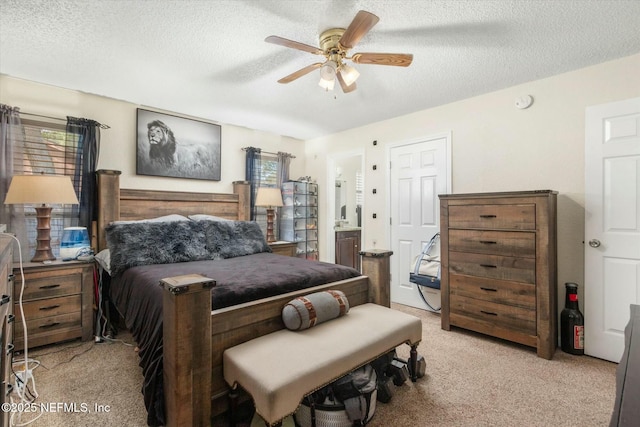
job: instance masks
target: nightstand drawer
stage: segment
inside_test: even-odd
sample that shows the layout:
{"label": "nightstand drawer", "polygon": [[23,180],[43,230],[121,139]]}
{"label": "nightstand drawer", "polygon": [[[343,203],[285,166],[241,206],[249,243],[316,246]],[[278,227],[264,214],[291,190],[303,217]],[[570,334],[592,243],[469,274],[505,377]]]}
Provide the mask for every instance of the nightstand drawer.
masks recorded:
{"label": "nightstand drawer", "polygon": [[[67,271],[53,271],[37,273],[25,273],[25,288],[23,297],[23,301],[35,299],[55,297],[63,295],[80,294],[82,287],[82,279],[81,270],[76,274],[71,274]],[[14,294],[19,297],[22,283],[19,276],[14,282]]]}
{"label": "nightstand drawer", "polygon": [[526,230],[535,230],[536,226],[535,217],[535,205],[531,204],[474,204],[467,205],[453,205],[449,206],[449,228],[456,228],[500,229]]}
{"label": "nightstand drawer", "polygon": [[[27,326],[30,342],[30,348],[34,342],[42,341],[43,337],[45,338],[62,330],[76,330],[74,335],[78,336],[77,329],[80,330],[82,323],[81,316],[81,312],[75,312],[37,319],[27,320]],[[15,334],[16,345],[20,349],[23,344],[24,333],[21,321],[19,322],[16,321]]]}
{"label": "nightstand drawer", "polygon": [[453,251],[478,253],[535,258],[535,234],[531,232],[488,231],[474,230],[458,230],[452,229],[449,233],[449,250]]}
{"label": "nightstand drawer", "polygon": [[[37,319],[75,312],[81,312],[81,297],[79,294],[70,296],[44,299],[27,302],[23,302],[24,313],[27,320]],[[18,305],[15,309],[16,315],[16,321],[21,321],[22,317]]]}
{"label": "nightstand drawer", "polygon": [[479,254],[451,251],[449,254],[449,269],[451,273],[505,280],[535,284],[535,258],[523,258],[484,254]]}

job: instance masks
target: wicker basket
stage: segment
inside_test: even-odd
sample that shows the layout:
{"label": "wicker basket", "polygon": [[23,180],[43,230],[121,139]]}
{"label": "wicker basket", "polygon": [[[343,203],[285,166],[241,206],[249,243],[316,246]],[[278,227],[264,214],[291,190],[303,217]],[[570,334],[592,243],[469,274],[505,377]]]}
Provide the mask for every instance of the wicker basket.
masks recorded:
{"label": "wicker basket", "polygon": [[[341,402],[329,400],[325,400],[323,404],[315,404],[316,427],[352,427],[353,423],[348,416],[344,406]],[[312,427],[311,418],[311,409],[306,398],[298,408],[294,416],[296,426],[301,427]],[[369,402],[369,410],[364,424],[371,420],[375,412],[377,397],[377,389],[371,392],[368,396],[365,396]]]}

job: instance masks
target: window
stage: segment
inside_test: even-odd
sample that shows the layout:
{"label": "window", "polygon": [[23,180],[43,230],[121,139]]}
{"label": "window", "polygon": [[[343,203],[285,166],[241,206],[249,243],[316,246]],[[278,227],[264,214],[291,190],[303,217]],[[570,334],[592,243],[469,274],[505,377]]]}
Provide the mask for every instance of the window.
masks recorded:
{"label": "window", "polygon": [[[14,175],[26,175],[42,173],[54,175],[70,175],[73,179],[75,170],[78,135],[74,134],[67,134],[65,125],[63,124],[22,119],[24,139],[20,145],[16,148],[14,156]],[[69,205],[54,205],[51,214],[51,247],[55,256],[59,256],[59,247],[64,227],[76,225],[79,217],[78,209],[74,209]],[[30,256],[34,255],[37,235],[37,225],[35,209],[33,205],[24,205],[24,211]]]}
{"label": "window", "polygon": [[[278,158],[275,156],[262,154],[260,165],[256,164],[254,168],[254,173],[253,182],[260,182],[260,187],[278,187],[277,179],[278,173]],[[267,222],[266,207],[256,207],[256,215],[255,219],[266,236]],[[279,222],[276,217],[274,224],[274,233],[277,239],[279,235]],[[279,209],[277,209],[275,214],[279,215]]]}

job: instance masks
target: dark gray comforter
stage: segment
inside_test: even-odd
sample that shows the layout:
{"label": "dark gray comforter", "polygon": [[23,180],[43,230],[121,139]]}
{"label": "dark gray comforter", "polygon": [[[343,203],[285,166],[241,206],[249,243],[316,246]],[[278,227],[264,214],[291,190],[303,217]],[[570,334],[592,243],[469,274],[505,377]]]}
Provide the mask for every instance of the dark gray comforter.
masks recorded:
{"label": "dark gray comforter", "polygon": [[144,377],[143,393],[146,407],[148,411],[148,425],[164,425],[164,403],[162,377],[162,289],[159,285],[160,279],[186,274],[199,274],[216,280],[216,284],[211,293],[213,309],[217,309],[358,276],[361,274],[354,269],[338,265],[283,256],[265,252],[251,255],[212,261],[198,261],[169,264],[159,264],[133,267],[128,269],[118,277],[111,279],[111,299],[124,319],[127,327],[132,333],[139,347],[140,363]]}

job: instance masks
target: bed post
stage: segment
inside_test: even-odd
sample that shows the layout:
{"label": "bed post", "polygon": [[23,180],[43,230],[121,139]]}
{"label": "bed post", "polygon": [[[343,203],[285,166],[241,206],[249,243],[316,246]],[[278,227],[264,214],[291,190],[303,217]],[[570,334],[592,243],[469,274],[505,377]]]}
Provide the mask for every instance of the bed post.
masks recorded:
{"label": "bed post", "polygon": [[120,206],[120,188],[119,177],[122,172],[115,170],[96,170],[98,191],[98,219],[97,223],[98,235],[98,251],[105,249],[107,246],[105,228],[110,222],[119,220]]}
{"label": "bed post", "polygon": [[250,193],[251,189],[249,181],[233,181],[233,187],[234,193],[238,195],[239,200],[237,216],[240,221],[250,221]]}
{"label": "bed post", "polygon": [[210,426],[211,410],[212,359],[211,348],[211,302],[210,291],[216,282],[201,275],[193,274],[162,279],[160,284],[163,288],[163,368],[166,427],[189,426]]}
{"label": "bed post", "polygon": [[369,277],[369,301],[390,308],[390,256],[394,253],[390,250],[374,249],[360,252],[362,259],[362,274]]}

